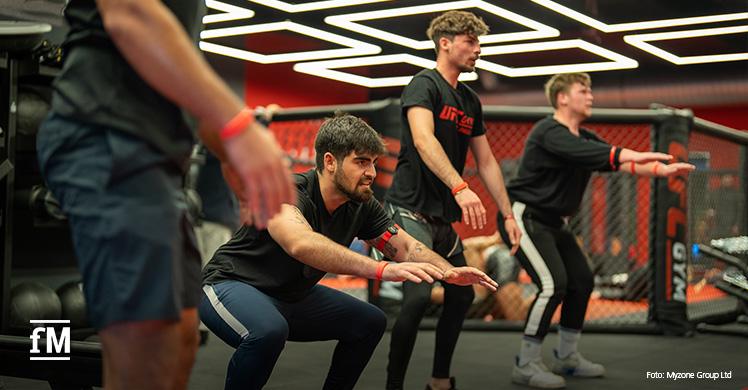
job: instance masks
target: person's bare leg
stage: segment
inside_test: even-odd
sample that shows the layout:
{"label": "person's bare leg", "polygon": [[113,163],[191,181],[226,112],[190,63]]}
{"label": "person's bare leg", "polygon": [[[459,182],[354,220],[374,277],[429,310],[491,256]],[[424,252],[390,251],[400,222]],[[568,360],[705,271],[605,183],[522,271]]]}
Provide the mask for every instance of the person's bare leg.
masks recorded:
{"label": "person's bare leg", "polygon": [[151,390],[172,390],[176,380],[179,363],[180,342],[181,338],[180,321],[152,321],[126,322],[113,324],[99,332],[106,359],[105,366],[106,379],[103,387],[107,390],[128,390],[132,389]]}
{"label": "person's bare leg", "polygon": [[187,388],[188,382],[192,367],[194,363],[199,341],[198,327],[199,323],[198,316],[196,308],[183,309],[181,314],[180,333],[180,347],[179,358],[176,381],[174,387],[175,390],[183,390]]}

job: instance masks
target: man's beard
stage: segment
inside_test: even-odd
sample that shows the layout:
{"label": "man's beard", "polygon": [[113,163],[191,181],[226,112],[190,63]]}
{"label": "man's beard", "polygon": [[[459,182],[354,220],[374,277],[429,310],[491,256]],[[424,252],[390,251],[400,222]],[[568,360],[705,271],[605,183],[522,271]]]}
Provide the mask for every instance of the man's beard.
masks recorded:
{"label": "man's beard", "polygon": [[335,173],[334,178],[334,183],[336,187],[340,192],[344,194],[350,199],[359,202],[367,202],[373,196],[373,192],[370,187],[365,189],[361,191],[356,191],[360,182],[357,182],[357,184],[353,191],[348,190],[344,185],[345,180],[340,170]]}
{"label": "man's beard", "polygon": [[458,68],[461,73],[471,73],[475,71],[475,66],[464,65],[460,65]]}
{"label": "man's beard", "polygon": [[[467,63],[463,64],[459,64],[458,66],[458,70],[462,73],[471,73],[475,71],[476,69],[475,63],[473,66],[472,64],[472,66]],[[476,64],[478,59],[479,58],[476,58]]]}

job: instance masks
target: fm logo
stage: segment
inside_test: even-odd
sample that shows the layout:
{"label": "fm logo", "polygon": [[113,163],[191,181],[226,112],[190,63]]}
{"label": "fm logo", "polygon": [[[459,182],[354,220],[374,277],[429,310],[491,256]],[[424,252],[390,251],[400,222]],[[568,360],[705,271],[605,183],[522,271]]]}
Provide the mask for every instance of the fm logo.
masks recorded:
{"label": "fm logo", "polygon": [[[33,329],[31,336],[29,336],[32,342],[32,348],[29,350],[31,355],[30,360],[70,360],[70,326],[63,326],[60,330],[59,336],[55,327],[45,326],[38,326]],[[31,320],[30,324],[41,324],[46,325],[52,323],[69,324],[70,320]],[[46,353],[42,355],[42,352],[39,348],[39,341],[42,337],[42,333],[45,335],[46,343]]]}

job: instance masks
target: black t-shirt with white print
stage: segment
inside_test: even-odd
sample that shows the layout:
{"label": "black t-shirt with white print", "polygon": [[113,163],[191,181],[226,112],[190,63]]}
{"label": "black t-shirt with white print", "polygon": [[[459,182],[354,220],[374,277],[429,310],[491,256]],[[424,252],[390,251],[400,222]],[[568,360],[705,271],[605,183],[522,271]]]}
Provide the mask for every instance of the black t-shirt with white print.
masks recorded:
{"label": "black t-shirt with white print", "polygon": [[401,145],[398,161],[392,184],[385,198],[388,202],[422,214],[448,222],[461,220],[461,210],[451,193],[451,189],[440,180],[424,163],[415,147],[407,115],[408,108],[419,106],[432,111],[434,122],[434,134],[456,171],[462,175],[471,138],[485,134],[480,101],[476,93],[465,84],[458,82],[457,88],[453,88],[436,69],[427,69],[418,73],[405,88],[401,97],[402,110],[401,115],[402,122]]}
{"label": "black t-shirt with white print", "polygon": [[[293,302],[304,298],[326,273],[305,264],[287,254],[279,244],[275,242],[267,230],[258,230],[252,226],[245,225],[238,230],[229,242],[220,247],[203,271],[203,284],[212,284],[227,280],[237,280],[242,281],[279,300]],[[369,240],[381,236],[388,227],[394,224],[378,201],[373,197],[367,202],[349,201],[340,206],[330,216],[323,202],[316,171],[312,169],[305,173],[294,175],[298,194],[297,206],[313,230],[347,248],[356,237],[362,240]]]}

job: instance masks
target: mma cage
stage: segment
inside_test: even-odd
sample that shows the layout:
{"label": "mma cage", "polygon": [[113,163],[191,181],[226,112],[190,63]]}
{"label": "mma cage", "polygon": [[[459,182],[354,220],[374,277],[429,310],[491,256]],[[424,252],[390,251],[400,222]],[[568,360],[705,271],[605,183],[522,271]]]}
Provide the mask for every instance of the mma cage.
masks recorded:
{"label": "mma cage", "polygon": [[[706,245],[718,238],[745,236],[748,232],[746,205],[747,156],[748,134],[694,117],[691,111],[652,105],[651,109],[595,109],[585,126],[612,144],[640,151],[658,151],[671,154],[679,161],[688,161],[698,167],[691,175],[659,179],[615,173],[594,173],[591,179],[580,210],[569,222],[587,256],[595,277],[595,287],[586,316],[585,329],[589,331],[689,334],[695,323],[732,319],[743,309],[741,301],[714,286],[727,266],[698,251],[698,244]],[[314,167],[314,137],[322,121],[338,110],[362,117],[381,133],[387,144],[388,154],[379,159],[374,193],[380,200],[391,183],[399,150],[400,114],[399,100],[390,99],[363,104],[286,109],[276,114],[270,128],[292,160],[296,173]],[[486,136],[508,182],[515,174],[527,135],[536,121],[552,113],[549,107],[484,106]],[[519,273],[516,282],[521,290],[503,309],[507,319],[467,318],[463,328],[478,330],[521,330],[524,323],[512,310],[519,310],[536,291],[528,276]],[[462,238],[490,235],[496,230],[496,206],[478,177],[474,162],[470,153],[463,175],[482,200],[488,211],[488,225],[481,230],[474,230],[460,222],[453,226]],[[322,281],[380,305],[380,283],[333,276]],[[439,308],[434,304],[421,325],[433,329]],[[558,311],[552,323],[557,323]]]}
{"label": "mma cage", "polygon": [[[596,278],[585,326],[588,331],[663,333],[689,335],[693,323],[728,321],[735,318],[748,302],[748,284],[745,280],[748,233],[747,196],[748,134],[697,118],[688,110],[654,107],[650,109],[595,109],[586,126],[613,144],[641,151],[652,150],[667,152],[698,167],[690,176],[656,180],[612,173],[593,175],[581,209],[570,223],[588,257]],[[100,343],[89,340],[92,328],[71,329],[70,362],[29,361],[30,338],[28,329],[14,329],[11,320],[11,289],[25,281],[45,281],[47,290],[76,275],[75,259],[66,220],[44,185],[36,160],[35,132],[49,109],[50,84],[57,72],[59,49],[43,47],[42,63],[26,52],[8,52],[0,45],[0,237],[0,360],[0,375],[48,380],[52,389],[88,388],[102,384]],[[314,139],[321,122],[338,110],[362,117],[384,136],[389,152],[379,160],[374,192],[380,200],[391,183],[399,149],[400,109],[398,100],[384,100],[363,104],[287,109],[277,113],[270,127],[293,162],[295,172],[314,167]],[[487,137],[508,181],[513,176],[527,136],[534,122],[551,113],[549,108],[484,106]],[[488,321],[478,315],[467,319],[463,328],[479,330],[520,330],[524,324],[519,311],[535,291],[527,276],[519,272],[513,282],[518,294],[503,307],[504,317]],[[458,223],[453,225],[463,239],[494,233],[496,208],[477,177],[474,163],[469,155],[464,177],[482,199],[489,212],[488,226],[478,232]],[[363,279],[331,275],[322,282],[382,306],[381,286]],[[712,248],[730,240],[742,240],[741,248],[729,263],[742,270],[743,289],[727,294],[720,285],[730,269]],[[421,325],[426,328],[435,326],[433,315],[440,309],[436,305]],[[30,49],[35,42],[24,42]],[[498,294],[507,293],[506,285]]]}
{"label": "mma cage", "polygon": [[[748,134],[694,117],[691,111],[654,106],[649,109],[595,109],[586,126],[612,144],[640,151],[656,150],[674,155],[679,160],[694,163],[698,169],[686,177],[656,179],[613,173],[593,174],[579,213],[569,222],[588,258],[595,275],[595,289],[587,311],[586,330],[688,334],[694,323],[733,319],[745,307],[743,301],[720,290],[716,285],[727,265],[696,249],[716,239],[747,236],[746,195]],[[4,89],[0,95],[2,105],[19,102],[18,112],[0,110],[0,185],[2,245],[0,332],[7,332],[12,273],[38,275],[76,263],[64,221],[53,214],[35,160],[35,121],[22,121],[22,112],[31,112],[30,118],[43,118],[47,94],[26,86],[47,85],[55,73],[37,65],[28,68],[11,57],[0,57]],[[383,135],[389,152],[378,161],[374,190],[380,200],[391,183],[399,149],[400,109],[398,100],[390,99],[361,104],[285,109],[276,114],[270,128],[290,158],[297,173],[314,167],[314,139],[321,122],[339,110],[364,118]],[[508,181],[513,177],[526,138],[534,122],[551,113],[550,108],[536,107],[483,106],[487,137]],[[479,316],[465,320],[465,329],[521,329],[524,322],[518,312],[535,292],[529,278],[520,271],[514,282],[519,293],[503,305],[503,315],[489,321]],[[491,235],[496,229],[496,207],[478,179],[474,162],[469,154],[463,177],[482,199],[488,211],[488,226],[477,232],[460,223],[453,225],[463,239]],[[380,285],[355,278],[332,275],[322,282],[380,305]],[[434,327],[435,321],[427,316],[421,326]]]}

